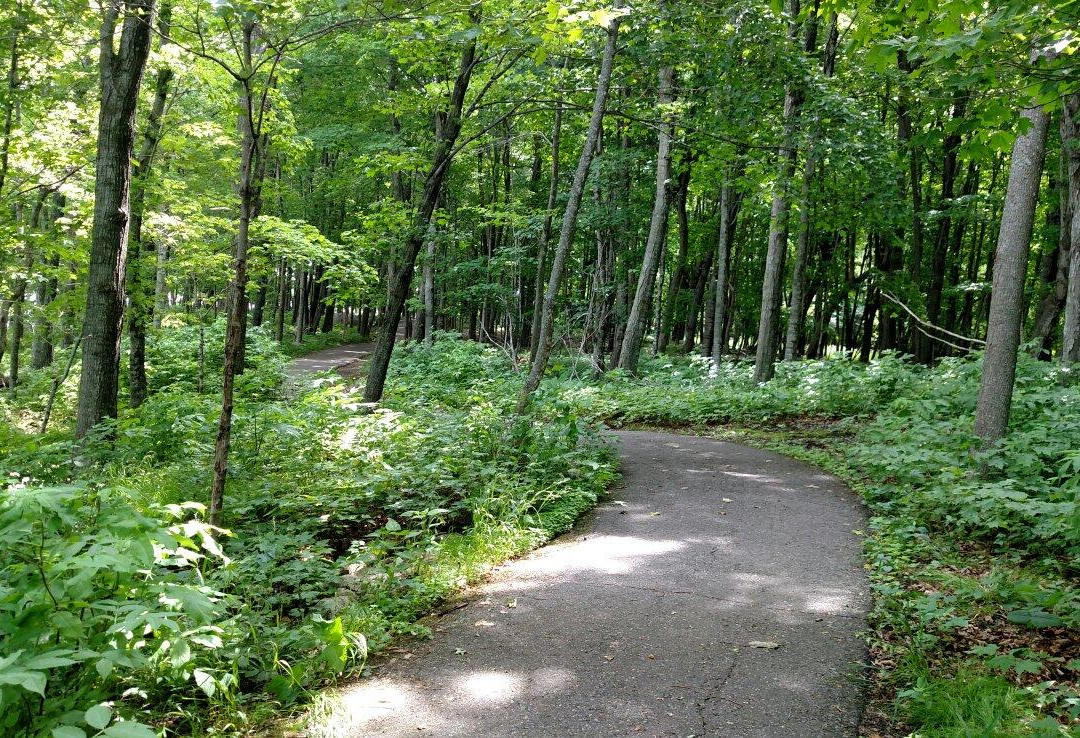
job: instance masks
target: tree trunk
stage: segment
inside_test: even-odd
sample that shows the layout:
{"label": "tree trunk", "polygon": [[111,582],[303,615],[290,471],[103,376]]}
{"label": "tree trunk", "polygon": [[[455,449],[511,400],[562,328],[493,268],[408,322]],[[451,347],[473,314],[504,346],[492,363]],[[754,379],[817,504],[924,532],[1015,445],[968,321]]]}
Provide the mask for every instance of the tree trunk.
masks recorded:
{"label": "tree trunk", "polygon": [[[148,395],[145,361],[146,331],[151,306],[142,261],[143,241],[142,229],[145,207],[145,194],[149,179],[154,155],[163,132],[162,121],[173,75],[171,68],[166,63],[156,74],[155,93],[139,152],[135,160],[132,176],[130,243],[132,256],[127,273],[127,289],[130,303],[128,326],[130,343],[129,356],[129,390],[131,407],[139,407]],[[164,48],[170,30],[171,2],[164,2],[159,13],[158,28]]]}
{"label": "tree trunk", "polygon": [[[255,181],[258,165],[257,158],[259,151],[256,120],[261,120],[261,111],[257,111],[250,76],[245,76],[239,83],[240,165],[238,178],[239,206],[237,234],[234,241],[233,274],[228,291],[223,376],[222,407],[214,450],[214,473],[209,514],[211,525],[220,526],[223,518],[223,503],[232,430],[235,376],[242,370],[246,315],[247,262],[249,242],[249,228],[256,196]],[[245,70],[252,70],[252,45],[255,28],[254,17],[247,16],[242,25],[242,51]]]}
{"label": "tree trunk", "polygon": [[19,86],[19,64],[20,50],[19,46],[22,17],[22,0],[16,0],[11,22],[11,44],[9,53],[7,81],[7,92],[5,104],[2,138],[0,142],[0,193],[2,195],[9,167],[9,158],[16,105],[16,92]]}
{"label": "tree trunk", "polygon": [[725,330],[728,319],[727,308],[727,298],[732,244],[734,240],[736,221],[741,200],[741,195],[735,191],[729,180],[725,179],[721,190],[720,213],[720,222],[716,263],[713,327],[713,343],[711,349],[713,363],[718,365],[727,348]]}
{"label": "tree trunk", "polygon": [[[784,348],[784,361],[791,361],[798,356],[803,334],[806,311],[805,299],[806,271],[809,255],[810,217],[810,190],[814,179],[817,162],[817,142],[820,136],[820,118],[816,116],[812,122],[806,150],[799,195],[799,220],[788,318]],[[838,16],[835,12],[830,15],[823,64],[824,77],[830,78],[833,74],[838,43]]]}
{"label": "tree trunk", "polygon": [[1067,364],[1080,363],[1080,93],[1074,93],[1065,100],[1062,124],[1062,137],[1072,143],[1067,147],[1066,176],[1069,198],[1071,252],[1069,261],[1067,292],[1065,300],[1062,361]]}
{"label": "tree trunk", "polygon": [[[944,155],[942,167],[942,188],[938,209],[946,214],[940,218],[933,249],[926,305],[928,323],[938,325],[941,315],[942,296],[952,219],[951,212],[953,205],[957,167],[957,155],[961,140],[960,133],[952,132],[945,136],[943,144]],[[916,356],[921,363],[931,363],[935,355],[935,345],[934,340],[921,333]],[[959,121],[966,115],[967,93],[955,93],[951,116],[953,122]]]}
{"label": "tree trunk", "polygon": [[974,429],[986,448],[1006,434],[1009,418],[1023,315],[1023,292],[1035,209],[1042,172],[1049,115],[1040,107],[1024,109],[1022,116],[1030,122],[1030,129],[1015,140],[997,245],[986,346],[984,354]]}
{"label": "tree trunk", "polygon": [[[441,126],[442,134],[437,140],[432,165],[427,174],[422,195],[413,225],[407,238],[400,268],[395,277],[379,337],[368,364],[368,378],[365,385],[364,398],[366,402],[376,402],[381,398],[401,316],[410,289],[417,256],[422,248],[428,227],[454,154],[454,148],[461,129],[461,120],[466,94],[476,63],[476,40],[473,36],[463,50],[449,105]],[[480,20],[475,10],[470,14],[475,23]]]}
{"label": "tree trunk", "polygon": [[[75,436],[82,437],[104,417],[116,417],[125,274],[129,233],[129,204],[136,111],[139,89],[150,48],[150,28],[155,0],[125,0],[106,8],[100,44],[100,88],[101,98],[98,126],[94,207],[86,304],[83,327],[83,355]],[[121,6],[124,15],[119,49],[114,47],[114,31]]]}
{"label": "tree trunk", "polygon": [[432,222],[428,228],[428,232],[425,244],[426,251],[423,267],[423,278],[422,293],[424,306],[423,335],[425,343],[429,345],[433,344],[433,335],[435,319],[434,283],[436,248],[436,231]]}
{"label": "tree trunk", "polygon": [[552,143],[551,152],[552,158],[551,171],[546,210],[537,248],[537,271],[533,305],[532,325],[530,339],[530,359],[535,360],[540,338],[540,324],[542,315],[545,286],[542,276],[545,270],[546,249],[551,233],[554,211],[558,192],[559,162],[563,108],[560,100],[556,101],[552,134]]}
{"label": "tree trunk", "polygon": [[668,293],[658,339],[658,351],[662,353],[666,350],[670,340],[674,322],[677,320],[676,307],[683,285],[687,265],[689,245],[687,211],[686,210],[692,163],[688,160],[678,175],[675,192],[675,207],[679,230],[679,249],[669,283]]}
{"label": "tree trunk", "polygon": [[39,281],[36,292],[36,300],[38,313],[33,325],[32,364],[33,369],[41,369],[52,363],[54,355],[54,348],[52,332],[53,326],[46,312],[46,307],[56,298],[58,283],[56,272],[59,266],[59,255],[55,255],[48,260],[47,265],[50,271],[46,278]]}
{"label": "tree trunk", "polygon": [[[762,296],[753,380],[757,384],[773,378],[787,245],[789,208],[788,191],[795,163],[794,139],[799,101],[799,88],[794,79],[786,83],[783,115],[784,126],[779,153],[779,167],[772,200],[769,235],[762,286]],[[799,0],[787,0],[788,30],[789,39],[793,41],[798,35]]]}
{"label": "tree trunk", "polygon": [[[632,371],[636,369],[648,318],[648,312],[661,253],[661,246],[667,231],[668,203],[667,182],[670,176],[672,140],[674,128],[669,111],[665,109],[674,99],[674,67],[668,62],[659,71],[658,102],[665,120],[659,125],[655,193],[649,231],[637,286],[631,306],[622,343],[618,367]],[[666,0],[660,4],[662,12],[666,7]]]}
{"label": "tree trunk", "polygon": [[[606,42],[601,62],[587,135],[574,175],[564,212],[559,241],[554,256],[541,310],[539,342],[536,353],[520,395],[517,410],[519,414],[525,411],[532,393],[540,383],[551,352],[555,304],[573,237],[587,177],[600,135],[612,71],[621,16],[616,16],[608,25]],[[616,0],[615,7],[621,8],[621,0]]]}

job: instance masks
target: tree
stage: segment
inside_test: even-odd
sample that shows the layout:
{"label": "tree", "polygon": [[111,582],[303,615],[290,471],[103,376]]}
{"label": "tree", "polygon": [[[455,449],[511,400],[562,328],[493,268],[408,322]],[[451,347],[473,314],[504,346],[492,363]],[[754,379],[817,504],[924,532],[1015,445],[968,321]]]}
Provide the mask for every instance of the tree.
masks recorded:
{"label": "tree", "polygon": [[1042,106],[1037,105],[1023,110],[1021,117],[1030,127],[1018,136],[1012,150],[1012,158],[994,263],[994,275],[987,334],[975,421],[975,434],[982,439],[984,447],[989,447],[1006,433],[1010,414],[1023,314],[1022,303],[1035,210],[1042,173],[1049,116]]}
{"label": "tree", "polygon": [[570,188],[566,207],[564,211],[559,241],[553,256],[550,274],[544,296],[540,320],[538,346],[527,378],[522,389],[517,408],[518,413],[524,412],[531,395],[539,385],[551,354],[555,305],[571,244],[574,236],[586,182],[599,139],[609,90],[621,16],[621,2],[616,1],[612,15],[606,19],[607,35],[598,76],[591,115],[586,136]]}
{"label": "tree", "polygon": [[[789,79],[785,86],[783,113],[784,126],[778,154],[778,174],[774,185],[770,215],[768,245],[765,261],[754,373],[754,381],[760,383],[773,378],[781,297],[787,248],[790,181],[793,173],[796,153],[794,143],[800,97],[799,84],[793,79]],[[786,0],[785,13],[787,18],[789,42],[793,44],[798,35],[799,0]]]}
{"label": "tree", "polygon": [[[647,312],[651,300],[663,242],[667,233],[668,205],[668,181],[670,174],[674,125],[666,108],[674,101],[674,68],[669,60],[660,68],[658,87],[658,104],[665,118],[659,127],[655,187],[652,214],[640,273],[621,346],[618,367],[629,370],[636,369],[646,328]],[[666,0],[660,0],[660,10],[662,15],[667,7]]]}
{"label": "tree", "polygon": [[[149,53],[154,0],[114,0],[105,6],[101,33],[99,67],[100,106],[98,125],[94,211],[86,305],[82,330],[83,357],[80,382],[76,436],[82,437],[104,417],[116,417],[120,356],[120,341],[124,302],[124,285],[130,227],[131,162],[135,133],[135,115],[143,73]],[[122,13],[121,36],[117,47],[114,34]]]}

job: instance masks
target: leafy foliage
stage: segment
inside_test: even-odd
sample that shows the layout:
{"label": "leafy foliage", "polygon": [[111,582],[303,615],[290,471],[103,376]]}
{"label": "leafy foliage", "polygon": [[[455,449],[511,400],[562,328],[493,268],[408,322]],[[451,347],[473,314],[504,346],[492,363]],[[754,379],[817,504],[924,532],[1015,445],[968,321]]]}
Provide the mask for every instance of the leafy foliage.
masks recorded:
{"label": "leafy foliage", "polygon": [[215,531],[201,521],[206,490],[216,398],[192,392],[192,354],[199,342],[198,328],[174,328],[152,349],[159,377],[174,379],[79,450],[64,439],[41,445],[26,437],[4,450],[3,465],[14,471],[0,500],[0,697],[7,731],[134,735],[140,724],[164,725],[182,735],[215,726],[238,729],[276,705],[293,703],[335,675],[360,668],[370,649],[382,648],[397,634],[418,632],[413,620],[492,565],[567,529],[600,495],[614,476],[614,458],[589,427],[564,408],[541,407],[552,422],[509,416],[518,378],[498,351],[444,336],[432,346],[405,349],[390,384],[391,400],[377,412],[364,412],[353,388],[343,381],[320,380],[289,403],[280,398],[282,355],[256,330],[250,337],[249,368],[237,409],[228,531]]}

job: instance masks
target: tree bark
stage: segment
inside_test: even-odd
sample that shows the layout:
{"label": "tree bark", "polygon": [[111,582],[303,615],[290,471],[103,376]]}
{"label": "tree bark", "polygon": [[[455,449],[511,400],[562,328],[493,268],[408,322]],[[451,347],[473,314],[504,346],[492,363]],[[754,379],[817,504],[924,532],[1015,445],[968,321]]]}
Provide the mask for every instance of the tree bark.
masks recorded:
{"label": "tree bark", "polygon": [[[466,94],[476,63],[476,40],[474,35],[463,49],[449,103],[441,125],[442,135],[437,138],[432,164],[427,174],[418,209],[408,236],[400,268],[395,275],[379,337],[368,364],[368,377],[363,395],[366,402],[376,402],[381,398],[401,316],[411,285],[417,257],[423,246],[428,227],[454,154],[454,148],[461,130],[462,116]],[[479,22],[478,12],[469,14],[474,22]]]}
{"label": "tree bark", "polygon": [[[797,358],[802,340],[806,312],[805,297],[807,264],[809,259],[810,213],[810,190],[816,173],[817,157],[817,143],[820,136],[820,120],[817,116],[813,119],[806,149],[799,195],[799,220],[788,317],[784,350],[784,360],[789,361]],[[823,65],[825,79],[832,78],[838,44],[838,15],[833,11],[829,19]]]}
{"label": "tree bark", "polygon": [[530,359],[535,360],[540,338],[540,326],[543,308],[543,299],[545,291],[545,284],[542,278],[545,269],[546,249],[551,233],[554,210],[558,193],[559,163],[563,109],[561,99],[556,101],[555,108],[551,150],[552,160],[549,186],[546,209],[537,248],[537,274],[534,294],[532,324],[530,339]]}
{"label": "tree bark", "polygon": [[1066,147],[1066,177],[1069,195],[1069,211],[1071,215],[1069,226],[1071,249],[1067,276],[1068,280],[1064,311],[1064,319],[1062,361],[1066,364],[1080,363],[1080,93],[1074,93],[1065,100],[1062,124],[1062,137],[1072,144]]}
{"label": "tree bark", "polygon": [[675,203],[676,215],[679,228],[679,249],[670,280],[667,298],[663,313],[658,342],[658,351],[662,353],[666,350],[671,339],[673,324],[677,320],[676,305],[683,286],[687,264],[689,247],[687,209],[688,190],[690,182],[692,162],[688,160],[677,178],[675,189]]}
{"label": "tree bark", "polygon": [[[75,436],[82,437],[104,417],[116,417],[125,274],[129,233],[131,166],[139,89],[150,48],[150,26],[154,9],[154,0],[124,0],[106,7],[100,46],[100,89],[94,206],[86,305],[83,327],[83,355]],[[119,48],[114,47],[114,31],[122,7],[124,16]]]}
{"label": "tree bark", "polygon": [[7,83],[7,94],[5,103],[2,139],[0,143],[0,193],[2,195],[9,167],[9,158],[13,126],[16,107],[16,92],[19,86],[19,66],[20,50],[19,46],[22,16],[22,0],[16,0],[14,11],[12,15],[11,44],[9,52]]}
{"label": "tree bark", "polygon": [[[659,71],[658,101],[664,121],[659,125],[655,193],[649,231],[637,286],[631,306],[622,343],[618,366],[626,370],[635,371],[639,360],[648,314],[661,253],[661,246],[667,231],[668,201],[667,183],[670,176],[672,142],[674,125],[666,108],[674,99],[674,67],[666,62]],[[661,3],[661,12],[666,8],[666,1]]]}
{"label": "tree bark", "polygon": [[[551,353],[555,303],[575,230],[586,181],[599,138],[610,84],[621,16],[616,16],[609,23],[587,134],[570,189],[561,228],[559,241],[554,255],[541,311],[539,340],[536,353],[520,395],[517,410],[519,414],[525,411],[532,393],[539,385]],[[621,8],[621,0],[616,0],[615,9]]]}
{"label": "tree bark", "polygon": [[[779,153],[778,174],[774,189],[770,214],[770,228],[762,286],[762,295],[753,381],[757,383],[765,382],[773,378],[776,348],[788,237],[788,221],[789,213],[788,190],[795,163],[794,139],[799,101],[799,88],[795,80],[789,80],[786,85],[783,114],[784,126]],[[788,30],[789,39],[793,41],[798,33],[799,0],[787,0]]]}
{"label": "tree bark", "polygon": [[1023,294],[1035,209],[1042,172],[1049,116],[1040,106],[1023,110],[1022,116],[1030,122],[1030,129],[1015,140],[996,251],[986,347],[984,354],[974,429],[986,448],[1006,434],[1010,414],[1023,313]]}
{"label": "tree bark", "polygon": [[[146,336],[151,296],[148,292],[141,256],[143,245],[142,229],[144,217],[146,195],[153,159],[163,132],[162,122],[173,74],[167,63],[156,72],[155,93],[140,149],[136,158],[132,175],[130,243],[132,258],[127,271],[127,288],[130,304],[128,319],[128,329],[130,342],[129,357],[129,400],[132,407],[140,407],[148,394],[145,360]],[[164,2],[159,12],[158,29],[164,47],[170,31],[171,2]]]}
{"label": "tree bark", "polygon": [[249,242],[249,229],[256,197],[255,184],[259,150],[256,121],[261,119],[253,93],[251,71],[253,67],[253,39],[255,32],[255,20],[249,15],[241,26],[244,75],[238,82],[239,90],[240,165],[238,178],[239,204],[237,235],[234,241],[233,266],[227,297],[226,333],[224,347],[222,406],[214,450],[214,470],[209,517],[211,525],[220,526],[223,518],[223,503],[232,430],[235,378],[242,370],[246,314],[247,263]]}
{"label": "tree bark", "polygon": [[731,247],[734,240],[736,221],[741,200],[741,195],[735,191],[729,179],[725,179],[721,190],[720,213],[720,223],[717,248],[713,322],[713,340],[711,350],[711,356],[714,363],[718,365],[727,348],[726,343],[725,327],[728,320],[727,309],[727,298],[730,266],[731,262]]}

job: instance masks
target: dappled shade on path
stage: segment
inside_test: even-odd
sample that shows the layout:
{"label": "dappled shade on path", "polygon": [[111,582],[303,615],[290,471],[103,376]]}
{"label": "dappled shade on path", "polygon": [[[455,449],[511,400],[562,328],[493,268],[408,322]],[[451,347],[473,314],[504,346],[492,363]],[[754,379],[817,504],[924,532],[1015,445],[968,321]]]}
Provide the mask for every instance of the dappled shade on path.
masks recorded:
{"label": "dappled shade on path", "polygon": [[342,691],[340,708],[324,727],[328,735],[544,736],[601,735],[848,736],[856,732],[862,698],[859,668],[866,651],[856,634],[864,625],[869,596],[856,533],[865,523],[861,504],[838,480],[804,464],[769,453],[707,439],[642,432],[618,433],[625,477],[610,497],[568,537],[502,568],[459,609],[434,622],[434,638],[376,667],[374,676]]}

